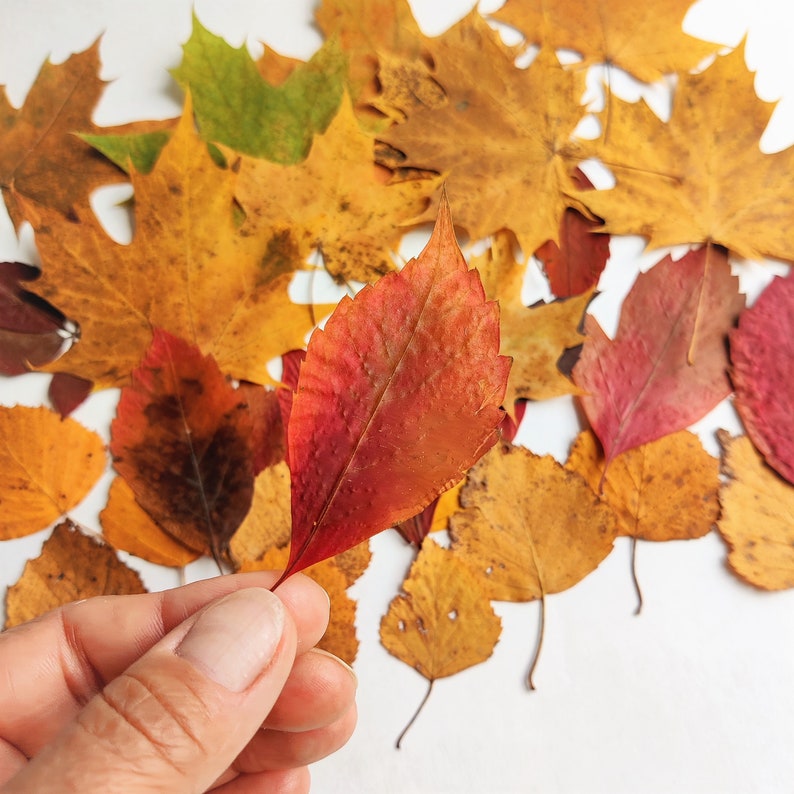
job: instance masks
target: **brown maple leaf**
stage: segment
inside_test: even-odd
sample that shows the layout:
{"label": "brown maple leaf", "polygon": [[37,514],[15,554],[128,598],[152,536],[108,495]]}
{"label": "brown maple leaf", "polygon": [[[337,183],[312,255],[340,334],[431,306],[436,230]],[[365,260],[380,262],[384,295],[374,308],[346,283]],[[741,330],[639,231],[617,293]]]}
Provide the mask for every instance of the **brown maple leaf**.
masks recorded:
{"label": "brown maple leaf", "polygon": [[775,105],[761,101],[754,92],[752,74],[745,66],[743,46],[738,48],[698,74],[682,74],[675,93],[670,123],[663,123],[644,102],[628,103],[614,98],[611,107],[607,137],[580,146],[581,155],[599,157],[613,172],[617,181],[614,189],[581,191],[577,194],[596,215],[605,219],[604,230],[619,234],[639,234],[648,237],[650,247],[711,242],[723,245],[740,256],[757,259],[767,256],[793,260],[794,252],[789,231],[794,217],[794,204],[790,176],[794,167],[794,147],[772,154],[761,153],[758,143]]}
{"label": "brown maple leaf", "polygon": [[136,209],[134,238],[128,246],[113,242],[91,213],[74,223],[47,208],[27,204],[44,264],[40,288],[42,295],[80,322],[83,338],[56,366],[94,381],[98,388],[123,385],[149,345],[154,325],[198,345],[205,353],[212,354],[226,373],[249,382],[268,382],[267,361],[285,351],[303,345],[304,337],[315,321],[310,307],[292,304],[286,292],[295,262],[284,258],[245,222],[240,226],[233,215],[236,172],[216,166],[206,147],[196,134],[189,100],[181,120],[150,174],[131,173]]}
{"label": "brown maple leaf", "polygon": [[89,197],[94,189],[104,185],[127,181],[125,173],[73,133],[118,135],[162,129],[163,122],[144,122],[109,128],[98,127],[92,121],[93,110],[101,96],[105,83],[99,79],[99,41],[87,50],[72,56],[62,64],[54,65],[48,62],[42,67],[21,109],[17,110],[10,105],[4,92],[0,93],[0,187],[15,228],[26,218],[25,205],[20,203],[19,197],[56,210],[61,214],[74,218],[89,211]]}
{"label": "brown maple leaf", "polygon": [[687,71],[718,50],[720,45],[703,42],[684,33],[681,24],[693,0],[665,0],[654,5],[651,14],[646,6],[621,0],[507,0],[504,6],[492,14],[493,18],[513,26],[526,36],[528,42],[556,49],[572,49],[583,55],[583,66],[603,63],[618,66],[642,81],[652,82],[667,74]]}
{"label": "brown maple leaf", "polygon": [[495,33],[475,11],[432,42],[432,53],[436,67],[433,75],[448,96],[445,105],[413,110],[407,120],[382,133],[380,137],[403,156],[385,158],[387,162],[405,167],[431,169],[448,174],[447,187],[457,221],[474,238],[482,238],[504,227],[514,231],[526,256],[533,252],[548,239],[558,240],[560,219],[567,206],[573,206],[586,213],[582,201],[565,196],[572,184],[570,174],[572,161],[568,156],[571,136],[584,112],[579,103],[584,87],[584,74],[563,69],[553,51],[542,50],[528,69],[519,69],[514,65],[515,51],[506,47]]}
{"label": "brown maple leaf", "polygon": [[338,113],[324,134],[316,136],[309,157],[297,165],[284,166],[262,159],[243,157],[236,194],[252,225],[261,234],[287,237],[294,247],[294,267],[299,267],[315,247],[321,251],[325,268],[336,280],[370,282],[394,268],[391,252],[395,250],[407,224],[416,219],[428,206],[430,197],[440,184],[439,178],[391,182],[388,170],[374,164],[374,137],[360,128],[349,100],[345,97]]}

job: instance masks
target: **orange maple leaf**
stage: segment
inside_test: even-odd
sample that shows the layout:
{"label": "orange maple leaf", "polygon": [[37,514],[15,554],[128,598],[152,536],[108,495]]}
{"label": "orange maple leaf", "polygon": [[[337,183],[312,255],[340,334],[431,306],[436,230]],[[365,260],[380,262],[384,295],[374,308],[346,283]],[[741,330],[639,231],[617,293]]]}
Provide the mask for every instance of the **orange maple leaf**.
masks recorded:
{"label": "orange maple leaf", "polygon": [[219,169],[196,134],[189,100],[181,121],[150,174],[131,174],[135,195],[135,232],[131,245],[116,244],[90,214],[73,223],[48,208],[27,203],[44,265],[40,292],[81,324],[81,342],[55,366],[94,381],[98,388],[123,385],[149,345],[154,325],[198,345],[205,353],[213,355],[224,372],[242,380],[268,382],[267,361],[285,351],[303,345],[305,335],[314,323],[311,307],[294,305],[286,294],[294,263],[267,239],[252,233],[250,224],[237,225],[233,212],[236,175],[232,169]]}
{"label": "orange maple leaf", "polygon": [[640,234],[649,238],[649,248],[685,243],[715,242],[744,257],[794,259],[790,230],[794,214],[790,175],[794,169],[794,147],[769,155],[759,150],[759,140],[775,105],[763,102],[755,94],[752,75],[745,66],[743,46],[717,61],[702,73],[680,75],[669,123],[662,122],[644,102],[630,104],[614,98],[611,106],[607,137],[579,146],[583,157],[594,156],[603,161],[616,175],[615,188],[577,193],[594,214],[605,219],[603,230],[619,234]]}

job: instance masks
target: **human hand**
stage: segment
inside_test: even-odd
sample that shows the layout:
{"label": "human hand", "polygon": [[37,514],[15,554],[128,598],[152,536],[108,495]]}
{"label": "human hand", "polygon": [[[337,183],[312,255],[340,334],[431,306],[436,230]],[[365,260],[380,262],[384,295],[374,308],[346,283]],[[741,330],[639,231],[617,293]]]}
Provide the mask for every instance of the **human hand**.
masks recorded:
{"label": "human hand", "polygon": [[0,635],[0,785],[4,794],[60,792],[201,792],[212,790],[223,794],[308,792],[309,776],[306,765],[338,749],[349,737],[355,724],[355,680],[351,670],[337,659],[314,648],[328,625],[328,598],[319,586],[301,574],[289,578],[274,594],[268,591],[276,576],[266,572],[219,577],[160,593],[95,598],[65,606]]}

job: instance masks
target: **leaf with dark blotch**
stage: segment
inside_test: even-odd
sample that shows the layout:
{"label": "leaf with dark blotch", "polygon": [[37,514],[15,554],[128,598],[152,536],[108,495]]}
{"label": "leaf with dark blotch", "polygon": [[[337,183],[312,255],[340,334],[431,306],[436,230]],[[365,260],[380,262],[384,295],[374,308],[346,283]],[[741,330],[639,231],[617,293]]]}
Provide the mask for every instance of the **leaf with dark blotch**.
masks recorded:
{"label": "leaf with dark blotch", "polygon": [[2,262],[0,266],[0,373],[4,375],[17,375],[54,361],[79,339],[79,327],[46,300],[22,287],[21,283],[33,281],[39,277],[41,272],[37,267],[17,262]]}
{"label": "leaf with dark blotch", "polygon": [[444,201],[433,235],[423,252],[397,273],[389,274],[351,299],[343,298],[324,328],[312,334],[295,395],[288,430],[289,460],[292,473],[292,543],[290,561],[284,576],[351,547],[399,521],[410,518],[451,485],[496,441],[510,360],[499,355],[498,306],[487,300],[477,272],[469,270],[456,242],[448,207]]}
{"label": "leaf with dark blotch", "polygon": [[116,469],[132,488],[137,501],[162,528],[191,550],[212,554],[218,561],[225,555],[229,539],[245,517],[253,498],[254,472],[251,439],[253,430],[244,395],[231,386],[211,357],[204,357],[198,349],[160,329],[156,329],[150,350],[139,368],[133,372],[132,384],[122,390],[116,417],[111,426],[111,449]]}

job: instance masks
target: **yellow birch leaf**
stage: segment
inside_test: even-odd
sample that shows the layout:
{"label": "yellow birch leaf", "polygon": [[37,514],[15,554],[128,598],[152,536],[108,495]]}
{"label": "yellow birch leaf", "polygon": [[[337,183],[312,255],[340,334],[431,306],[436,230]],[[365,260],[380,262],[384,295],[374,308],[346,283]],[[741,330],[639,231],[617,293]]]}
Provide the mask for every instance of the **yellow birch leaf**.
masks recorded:
{"label": "yellow birch leaf", "polygon": [[738,577],[758,588],[766,590],[779,590],[794,587],[794,487],[768,466],[746,436],[731,438],[727,432],[720,430],[717,435],[723,448],[722,469],[728,480],[720,489],[721,516],[716,526],[729,547],[728,564]]}
{"label": "yellow birch leaf", "polygon": [[17,406],[0,408],[0,540],[21,537],[43,529],[81,502],[98,480],[106,466],[103,441],[98,435],[69,418],[65,419],[44,407],[35,408]]}

